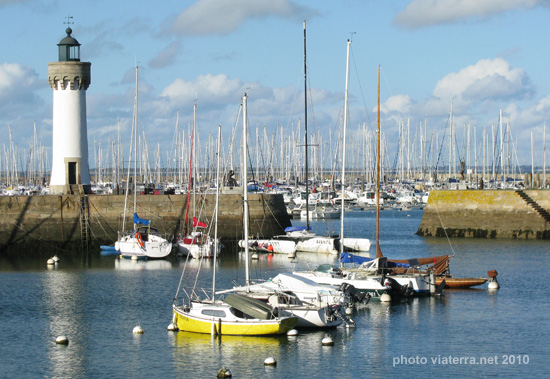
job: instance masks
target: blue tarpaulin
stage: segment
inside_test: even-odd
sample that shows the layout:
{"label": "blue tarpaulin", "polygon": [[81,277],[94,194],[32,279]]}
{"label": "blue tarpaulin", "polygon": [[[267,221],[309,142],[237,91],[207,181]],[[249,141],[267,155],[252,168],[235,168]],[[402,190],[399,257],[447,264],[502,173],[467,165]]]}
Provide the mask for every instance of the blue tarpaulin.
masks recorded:
{"label": "blue tarpaulin", "polygon": [[[352,263],[360,265],[361,264],[365,262],[369,262],[374,260],[374,258],[362,257],[347,253],[342,253],[340,259],[341,263]],[[403,267],[407,268],[411,266],[408,264],[398,263],[387,261],[387,267],[391,268],[394,267]]]}
{"label": "blue tarpaulin", "polygon": [[[285,232],[303,231],[306,230],[306,226],[292,226],[285,228]],[[309,231],[311,228],[310,226]]]}
{"label": "blue tarpaulin", "polygon": [[134,213],[134,217],[133,220],[134,224],[139,224],[149,226],[150,222],[149,220],[138,218],[140,217],[136,214],[138,213]]}

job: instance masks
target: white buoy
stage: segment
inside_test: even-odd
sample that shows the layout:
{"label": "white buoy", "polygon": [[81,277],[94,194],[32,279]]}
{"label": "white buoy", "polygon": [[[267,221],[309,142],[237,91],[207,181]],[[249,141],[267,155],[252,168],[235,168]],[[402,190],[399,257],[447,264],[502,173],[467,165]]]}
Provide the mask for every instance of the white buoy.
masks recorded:
{"label": "white buoy", "polygon": [[59,258],[57,255],[54,255],[52,258],[55,263],[58,263],[60,259]]}
{"label": "white buoy", "polygon": [[47,265],[54,265],[55,263],[55,261],[51,258],[47,260]]}
{"label": "white buoy", "polygon": [[264,365],[269,366],[275,366],[277,365],[277,361],[273,358],[275,357],[267,357],[264,361]]}
{"label": "white buoy", "polygon": [[217,378],[228,378],[232,377],[232,374],[230,370],[224,366],[218,371],[217,376]]}
{"label": "white buoy", "polygon": [[332,346],[335,344],[330,336],[327,336],[323,338],[321,342],[323,346]]}
{"label": "white buoy", "polygon": [[171,322],[173,323],[171,323],[167,326],[167,330],[170,331],[179,331],[179,329],[177,325],[178,324]]}
{"label": "white buoy", "polygon": [[499,285],[497,281],[495,279],[494,281],[490,281],[488,284],[488,289],[499,289]]}
{"label": "white buoy", "polygon": [[353,309],[350,307],[346,307],[345,310],[345,314],[347,315],[351,315],[353,313]]}
{"label": "white buoy", "polygon": [[383,302],[390,302],[391,300],[391,296],[389,294],[385,293],[380,296],[380,301]]}
{"label": "white buoy", "polygon": [[259,258],[257,253],[253,253],[255,254],[252,254],[251,259],[256,260]]}
{"label": "white buoy", "polygon": [[67,337],[65,336],[60,336],[55,339],[56,344],[68,345],[69,341]]}
{"label": "white buoy", "polygon": [[294,329],[292,329],[288,331],[287,334],[289,336],[297,336],[298,334],[298,330]]}
{"label": "white buoy", "polygon": [[139,325],[138,325],[134,327],[133,332],[135,334],[143,334],[144,332],[143,328]]}

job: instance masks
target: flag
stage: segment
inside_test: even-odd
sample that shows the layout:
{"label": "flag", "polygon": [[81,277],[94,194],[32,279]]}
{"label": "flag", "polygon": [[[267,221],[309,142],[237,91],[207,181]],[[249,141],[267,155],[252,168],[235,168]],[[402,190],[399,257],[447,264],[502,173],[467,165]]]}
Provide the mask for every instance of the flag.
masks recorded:
{"label": "flag", "polygon": [[196,217],[193,217],[193,227],[201,227],[206,228],[207,226],[207,224],[198,220]]}

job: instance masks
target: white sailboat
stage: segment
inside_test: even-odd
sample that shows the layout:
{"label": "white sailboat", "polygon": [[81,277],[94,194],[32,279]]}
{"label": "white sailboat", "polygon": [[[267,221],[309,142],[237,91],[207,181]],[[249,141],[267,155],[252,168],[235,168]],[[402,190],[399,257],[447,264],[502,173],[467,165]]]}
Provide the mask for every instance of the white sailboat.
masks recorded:
{"label": "white sailboat", "polygon": [[288,314],[298,317],[296,328],[329,328],[336,327],[344,323],[348,326],[355,326],[354,321],[345,315],[345,308],[353,305],[354,299],[349,294],[330,286],[320,285],[311,280],[288,273],[281,273],[267,281],[243,287],[238,287],[223,292],[233,292],[245,295],[262,301]]}
{"label": "white sailboat", "polygon": [[[228,294],[221,300],[215,300],[216,269],[214,265],[212,294],[211,299],[199,300],[189,295],[187,303],[177,305],[177,293],[173,309],[174,321],[180,330],[192,332],[225,335],[274,335],[286,333],[296,325],[298,318],[294,316],[280,316],[278,310],[259,300],[240,294]],[[244,152],[243,179],[243,230],[246,237],[248,233],[248,212],[246,179],[247,139],[247,130],[246,103],[247,97],[246,93],[243,97],[243,148]],[[248,259],[248,243],[245,248],[246,262],[245,266],[246,284],[250,285]],[[217,184],[219,179],[219,147],[222,138],[218,138],[218,163]],[[219,192],[219,183],[216,188]]]}
{"label": "white sailboat", "polygon": [[192,218],[192,231],[187,234],[187,228],[189,212],[189,208],[191,189],[193,193],[193,200],[195,197],[195,187],[192,183],[194,176],[192,173],[196,166],[193,163],[195,149],[194,148],[196,128],[196,102],[193,108],[193,125],[191,138],[192,144],[190,151],[190,164],[187,197],[187,203],[185,219],[184,223],[185,227],[184,236],[178,238],[174,245],[177,250],[177,255],[189,255],[196,259],[201,258],[211,258],[220,254],[222,246],[219,240],[215,241],[207,231],[207,223],[198,220],[194,215]]}
{"label": "white sailboat", "polygon": [[[151,227],[150,220],[140,218],[136,212],[137,202],[137,133],[138,81],[138,68],[136,65],[136,88],[134,108],[132,136],[133,141],[134,155],[133,202],[134,206],[133,217],[133,229],[130,231],[125,231],[125,227],[128,198],[128,185],[130,178],[130,165],[128,168],[123,224],[122,228],[123,232],[118,232],[118,238],[115,244],[115,250],[118,251],[123,258],[141,259],[145,259],[149,258],[154,259],[164,258],[171,253],[172,245],[166,238],[162,237],[156,228]],[[132,149],[132,143],[130,145]]]}
{"label": "white sailboat", "polygon": [[[341,228],[342,232],[340,236],[318,236],[310,230],[309,220],[312,218],[327,218],[324,216],[319,217],[314,209],[310,210],[308,179],[308,157],[307,122],[307,80],[304,80],[305,102],[305,114],[304,118],[305,130],[305,180],[306,184],[305,199],[305,207],[301,212],[301,217],[306,219],[306,227],[290,227],[285,230],[286,234],[273,237],[277,240],[293,240],[296,244],[296,251],[331,254],[335,255],[342,251],[357,251],[366,252],[370,250],[371,244],[371,240],[364,238],[344,238],[343,233],[344,212],[345,208],[343,202],[340,210],[336,209],[336,211],[341,220]],[[348,50],[346,76],[345,108],[344,113],[344,130],[343,137],[344,143],[342,169],[342,184],[344,183],[345,161],[345,135],[347,119],[347,102],[348,88],[349,66],[349,45],[350,41],[348,41]],[[305,35],[304,38],[304,76],[307,76],[305,45]],[[333,208],[330,218],[337,218]]]}

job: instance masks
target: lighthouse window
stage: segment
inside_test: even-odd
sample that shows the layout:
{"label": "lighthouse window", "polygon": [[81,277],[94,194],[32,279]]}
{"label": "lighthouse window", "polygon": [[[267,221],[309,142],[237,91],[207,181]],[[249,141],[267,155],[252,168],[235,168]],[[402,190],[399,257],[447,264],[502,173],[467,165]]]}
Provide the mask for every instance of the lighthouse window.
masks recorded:
{"label": "lighthouse window", "polygon": [[79,46],[71,46],[70,49],[69,56],[69,60],[78,60],[80,59],[79,54]]}

